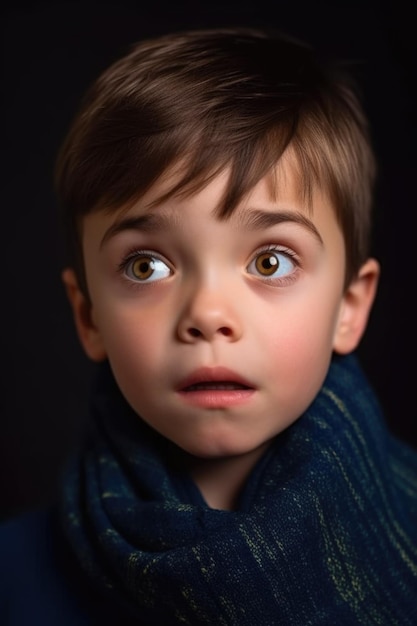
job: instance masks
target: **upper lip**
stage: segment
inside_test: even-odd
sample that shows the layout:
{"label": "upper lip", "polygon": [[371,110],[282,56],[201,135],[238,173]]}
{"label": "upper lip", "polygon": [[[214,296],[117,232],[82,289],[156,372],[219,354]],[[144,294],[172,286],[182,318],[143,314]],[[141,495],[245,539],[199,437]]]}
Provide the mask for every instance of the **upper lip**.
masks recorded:
{"label": "upper lip", "polygon": [[213,367],[202,367],[197,369],[180,381],[176,388],[179,390],[184,390],[189,387],[198,383],[213,382],[228,382],[233,383],[250,388],[254,388],[254,386],[251,382],[232,370],[221,366],[217,366]]}

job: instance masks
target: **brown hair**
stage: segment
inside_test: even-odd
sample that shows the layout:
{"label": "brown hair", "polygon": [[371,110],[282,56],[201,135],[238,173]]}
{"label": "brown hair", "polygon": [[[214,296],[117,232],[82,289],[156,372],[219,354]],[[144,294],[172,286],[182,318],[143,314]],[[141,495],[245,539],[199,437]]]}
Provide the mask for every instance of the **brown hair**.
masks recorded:
{"label": "brown hair", "polygon": [[64,214],[72,263],[77,271],[81,286],[86,290],[81,249],[80,217],[101,208],[110,211],[135,201],[149,189],[168,168],[181,161],[186,164],[182,177],[160,201],[174,194],[195,192],[226,167],[232,171],[219,215],[227,218],[242,197],[277,164],[287,147],[296,155],[303,195],[309,200],[314,184],[324,190],[332,201],[346,243],[346,285],[353,278],[368,255],[372,196],[375,173],[375,161],[370,142],[367,122],[351,77],[340,67],[322,62],[309,46],[284,35],[246,28],[228,28],[182,32],[139,42],[122,58],[109,67],[89,89],[58,156],[56,171],[56,189]]}

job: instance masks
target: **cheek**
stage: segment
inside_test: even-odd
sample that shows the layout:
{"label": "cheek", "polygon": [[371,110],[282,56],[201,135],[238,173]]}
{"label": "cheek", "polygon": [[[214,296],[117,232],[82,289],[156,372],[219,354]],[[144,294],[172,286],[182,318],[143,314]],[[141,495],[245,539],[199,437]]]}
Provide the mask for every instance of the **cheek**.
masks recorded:
{"label": "cheek", "polygon": [[148,384],[159,370],[166,357],[167,334],[170,330],[166,318],[161,311],[151,309],[138,313],[137,309],[127,307],[114,310],[107,308],[98,321],[104,344],[116,378],[123,389],[146,389]]}
{"label": "cheek", "polygon": [[[277,341],[282,341],[290,346],[294,343],[296,348],[299,344],[306,345],[331,341],[337,321],[341,299],[338,287],[329,288],[326,284],[314,284],[311,280],[311,284],[302,285],[297,292],[293,292],[289,298],[276,302],[269,303],[269,323],[265,330],[271,334]],[[331,287],[333,284],[328,280]]]}
{"label": "cheek", "polygon": [[336,312],[326,312],[318,308],[311,308],[307,311],[295,312],[286,320],[281,320],[282,324],[280,329],[278,324],[276,328],[272,333],[270,340],[274,345],[285,353],[285,357],[290,361],[295,360],[305,360],[309,355],[314,356],[318,356],[322,353],[331,350],[334,332],[337,317]]}
{"label": "cheek", "polygon": [[328,295],[325,307],[319,298],[310,301],[309,306],[294,307],[281,316],[277,316],[277,320],[263,331],[263,337],[259,339],[268,351],[270,365],[269,372],[276,385],[285,396],[293,399],[299,397],[302,408],[306,408],[321,386],[328,368],[333,350],[333,340],[338,314],[338,303],[333,296],[333,303]]}

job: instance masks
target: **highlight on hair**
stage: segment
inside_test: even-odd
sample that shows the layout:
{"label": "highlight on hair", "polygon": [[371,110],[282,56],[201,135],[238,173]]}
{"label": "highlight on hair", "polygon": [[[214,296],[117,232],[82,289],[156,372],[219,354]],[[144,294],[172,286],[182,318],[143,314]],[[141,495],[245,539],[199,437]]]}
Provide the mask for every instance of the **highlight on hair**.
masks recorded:
{"label": "highlight on hair", "polygon": [[218,217],[226,219],[242,198],[278,163],[288,148],[296,158],[302,194],[308,203],[315,185],[328,194],[343,232],[346,246],[346,285],[353,278],[368,254],[373,186],[376,168],[367,123],[352,76],[341,66],[323,61],[310,46],[281,33],[239,27],[180,32],[142,41],[132,46],[129,52],[103,72],[87,92],[59,153],[56,166],[56,192],[63,211],[72,263],[78,274],[81,285],[86,289],[81,248],[80,221],[84,215],[97,210],[113,211],[137,201],[166,171],[181,162],[181,176],[159,202],[175,194],[193,194],[220,172],[228,168],[230,176]]}

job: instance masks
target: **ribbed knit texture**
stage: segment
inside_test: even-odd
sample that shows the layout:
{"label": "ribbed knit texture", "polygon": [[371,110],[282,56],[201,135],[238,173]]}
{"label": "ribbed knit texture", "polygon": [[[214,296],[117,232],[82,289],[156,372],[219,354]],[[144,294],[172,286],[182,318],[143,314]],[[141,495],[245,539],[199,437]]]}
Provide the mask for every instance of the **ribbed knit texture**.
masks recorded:
{"label": "ribbed knit texture", "polygon": [[275,440],[250,476],[237,511],[232,512],[210,509],[182,468],[180,451],[150,428],[130,409],[118,390],[107,363],[100,365],[92,406],[95,427],[84,449],[68,468],[61,516],[67,538],[83,570],[106,595],[111,594],[120,602],[121,614],[137,616],[137,624],[243,626],[352,626],[356,625],[417,626],[417,452],[392,437],[387,430],[376,400],[354,356],[334,357],[323,387],[307,412]]}

